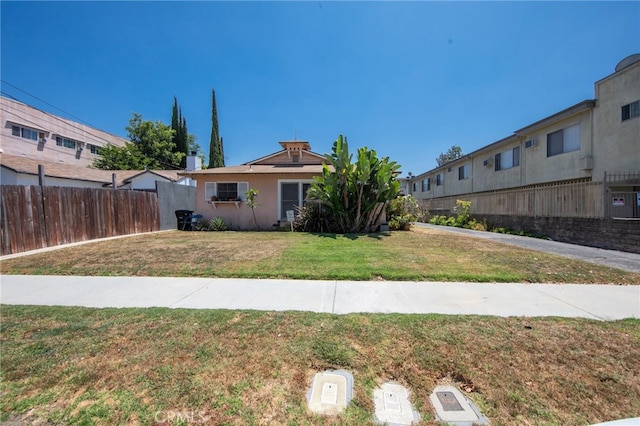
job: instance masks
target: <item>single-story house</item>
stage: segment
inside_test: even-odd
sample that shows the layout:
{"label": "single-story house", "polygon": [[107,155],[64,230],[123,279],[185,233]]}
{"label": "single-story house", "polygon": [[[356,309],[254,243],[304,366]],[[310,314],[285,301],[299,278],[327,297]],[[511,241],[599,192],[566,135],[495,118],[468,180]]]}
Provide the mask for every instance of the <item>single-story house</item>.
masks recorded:
{"label": "single-story house", "polygon": [[160,170],[125,170],[109,171],[64,163],[35,159],[24,156],[18,156],[0,153],[0,184],[5,185],[39,185],[39,165],[44,167],[44,186],[58,186],[92,188],[104,188],[113,187],[114,180],[117,189],[155,191],[155,181],[181,184],[186,185],[193,184],[189,178],[178,176],[178,171]]}
{"label": "single-story house", "polygon": [[[261,229],[273,229],[273,225],[287,220],[287,211],[294,211],[296,206],[302,206],[314,176],[319,176],[326,161],[323,155],[312,152],[308,141],[280,141],[281,150],[241,165],[200,170],[180,172],[179,175],[192,178],[197,182],[196,213],[202,215],[204,220],[209,220],[214,217],[221,217],[233,229],[252,229],[256,228]],[[258,205],[255,209],[256,224],[254,220],[252,210],[247,206],[245,192],[251,188],[260,192],[256,198]]]}

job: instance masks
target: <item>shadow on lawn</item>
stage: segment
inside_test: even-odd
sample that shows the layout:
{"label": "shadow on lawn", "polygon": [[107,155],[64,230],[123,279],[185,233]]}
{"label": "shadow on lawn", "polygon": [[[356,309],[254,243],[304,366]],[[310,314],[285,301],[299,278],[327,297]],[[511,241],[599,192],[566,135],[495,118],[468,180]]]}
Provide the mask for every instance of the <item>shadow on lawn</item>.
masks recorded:
{"label": "shadow on lawn", "polygon": [[319,237],[325,238],[336,239],[340,236],[352,240],[356,240],[362,238],[369,238],[378,240],[382,240],[384,236],[385,237],[389,237],[391,235],[390,232],[378,232],[380,233],[358,234],[346,234],[324,233],[311,233],[309,234]]}

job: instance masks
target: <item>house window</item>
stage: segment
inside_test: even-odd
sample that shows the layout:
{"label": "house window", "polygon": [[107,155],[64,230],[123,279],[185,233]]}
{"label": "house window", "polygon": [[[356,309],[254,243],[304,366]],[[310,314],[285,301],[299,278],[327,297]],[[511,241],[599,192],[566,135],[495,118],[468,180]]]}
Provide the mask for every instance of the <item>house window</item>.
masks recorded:
{"label": "house window", "polygon": [[468,179],[470,176],[470,168],[469,164],[467,164],[462,166],[458,168],[459,180],[461,180]]}
{"label": "house window", "polygon": [[436,175],[436,185],[439,186],[443,185],[444,181],[444,173],[438,173],[440,174]]}
{"label": "house window", "polygon": [[622,106],[621,110],[622,114],[622,120],[620,121],[624,121],[640,116],[640,101],[636,101],[629,104]]}
{"label": "house window", "polygon": [[426,192],[430,190],[430,178],[425,178],[427,179],[423,179],[421,183],[422,185],[422,192]]}
{"label": "house window", "polygon": [[72,149],[76,149],[76,141],[58,136],[56,136],[56,145],[59,146]]}
{"label": "house window", "polygon": [[495,168],[495,171],[509,169],[520,165],[520,147],[517,147],[504,151],[495,155],[495,160],[494,164]]}
{"label": "house window", "polygon": [[297,206],[303,206],[309,189],[312,183],[308,181],[280,181],[280,191],[279,195],[280,201],[280,213],[279,215],[280,219],[287,219],[287,210],[292,210],[295,214]]}
{"label": "house window", "polygon": [[38,131],[31,129],[23,127],[17,126],[12,126],[12,135],[36,141],[38,140]]}
{"label": "house window", "polygon": [[580,149],[580,125],[578,124],[547,134],[547,157],[549,157],[573,151],[576,151]]}
{"label": "house window", "polygon": [[246,200],[245,192],[250,188],[247,182],[205,182],[205,200],[210,201],[215,197],[215,201],[237,201],[238,199],[242,201]]}
{"label": "house window", "polygon": [[416,192],[417,190],[417,184],[418,183],[414,182],[412,184],[412,192]]}

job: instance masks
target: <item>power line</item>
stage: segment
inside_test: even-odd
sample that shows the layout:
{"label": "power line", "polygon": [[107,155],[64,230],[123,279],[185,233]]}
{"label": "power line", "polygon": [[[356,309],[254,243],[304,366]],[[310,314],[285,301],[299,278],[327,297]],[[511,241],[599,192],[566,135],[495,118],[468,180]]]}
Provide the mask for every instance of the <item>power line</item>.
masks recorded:
{"label": "power line", "polygon": [[[66,126],[70,127],[79,131],[83,133],[79,134],[75,134],[74,136],[79,137],[87,137],[83,135],[85,134],[89,135],[96,139],[104,142],[108,144],[112,144],[112,142],[98,135],[96,135],[85,129],[78,127],[74,125],[70,122],[62,118],[27,104],[21,100],[5,92],[0,90],[0,93],[9,97],[19,102],[24,103],[34,109],[56,120],[62,122]],[[23,117],[16,114],[12,112],[4,110],[8,113],[20,118],[33,124],[37,126],[42,126],[38,124],[28,120]]]}
{"label": "power line", "polygon": [[[56,120],[61,122],[65,125],[91,136],[108,144],[112,144],[112,142],[107,140],[100,136],[94,134],[85,129],[76,126],[67,120],[40,109],[27,104],[14,96],[0,90],[0,93],[14,100],[22,103]],[[27,119],[10,111],[0,108],[3,111],[29,123],[39,128],[43,126]],[[177,170],[182,170],[182,168],[154,157],[148,157],[158,162],[166,167],[171,167]],[[28,95],[40,100],[40,99],[23,91],[20,89],[2,80],[5,83]],[[41,101],[57,109],[62,110],[42,100]],[[83,137],[81,136],[76,136],[77,137]]]}
{"label": "power line", "polygon": [[90,126],[94,127],[96,127],[84,120],[72,114],[67,112],[56,106],[38,97],[27,92],[8,82],[6,80],[0,79],[1,82],[7,85],[12,87],[17,90],[52,107],[62,112],[67,115],[76,119]]}

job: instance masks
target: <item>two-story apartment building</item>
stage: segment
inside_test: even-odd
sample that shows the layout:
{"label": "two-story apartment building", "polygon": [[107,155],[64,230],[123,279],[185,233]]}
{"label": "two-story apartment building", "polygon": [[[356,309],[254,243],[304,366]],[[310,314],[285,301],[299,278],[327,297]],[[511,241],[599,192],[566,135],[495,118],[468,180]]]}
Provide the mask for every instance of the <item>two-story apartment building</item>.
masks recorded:
{"label": "two-story apartment building", "polygon": [[90,166],[99,155],[100,149],[108,144],[123,146],[127,140],[103,131],[35,108],[29,105],[4,97],[0,97],[0,144],[3,153],[14,156],[21,156],[31,159],[77,166]]}
{"label": "two-story apartment building", "polygon": [[[585,100],[515,131],[511,134],[449,163],[409,178],[407,187],[410,193],[433,213],[453,211],[457,198],[472,202],[471,213],[480,217],[488,217],[500,222],[500,215],[512,226],[526,223],[525,218],[557,217],[570,218],[640,218],[640,53],[624,58],[616,67],[614,73],[595,83],[595,99]],[[529,228],[541,228],[529,222]]]}
{"label": "two-story apartment building", "polygon": [[604,181],[605,173],[640,172],[640,55],[634,55],[619,64],[615,73],[595,83],[595,99],[583,101],[555,114],[515,131],[511,135],[492,143],[449,163],[412,177],[408,189],[419,200],[434,200],[438,198],[552,184],[582,181]]}

